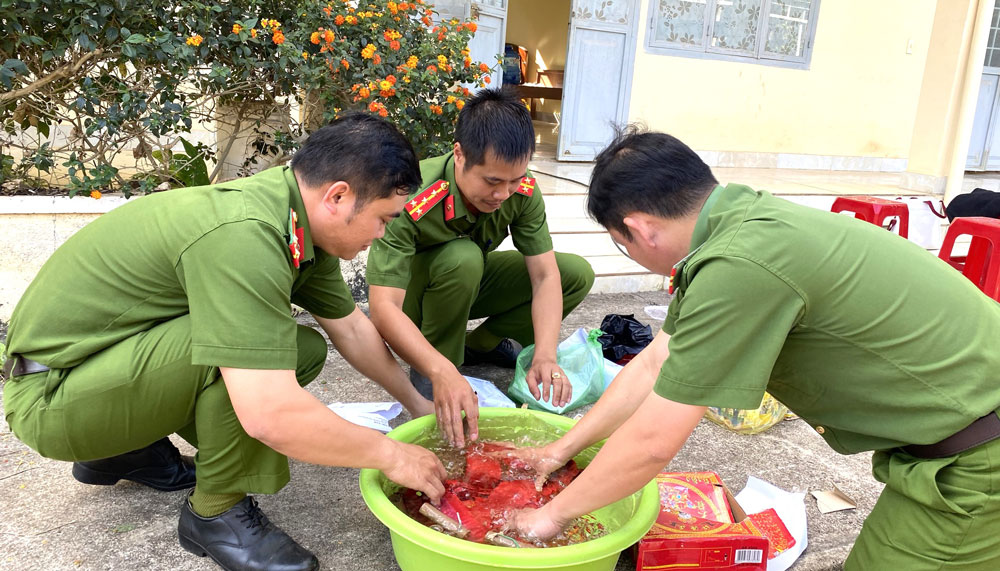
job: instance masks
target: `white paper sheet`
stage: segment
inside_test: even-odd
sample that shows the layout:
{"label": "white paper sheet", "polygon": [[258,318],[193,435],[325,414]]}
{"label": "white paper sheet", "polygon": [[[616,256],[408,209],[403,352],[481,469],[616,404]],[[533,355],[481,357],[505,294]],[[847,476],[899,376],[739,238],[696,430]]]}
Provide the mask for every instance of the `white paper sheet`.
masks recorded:
{"label": "white paper sheet", "polygon": [[747,514],[760,512],[773,508],[796,541],[794,546],[768,561],[768,571],[783,571],[789,568],[807,547],[807,522],[803,493],[793,493],[785,491],[763,480],[750,476],[746,486],[735,498]]}
{"label": "white paper sheet", "polygon": [[401,413],[404,407],[398,402],[370,402],[368,403],[333,403],[328,406],[332,411],[350,422],[387,433],[392,429],[388,422]]}

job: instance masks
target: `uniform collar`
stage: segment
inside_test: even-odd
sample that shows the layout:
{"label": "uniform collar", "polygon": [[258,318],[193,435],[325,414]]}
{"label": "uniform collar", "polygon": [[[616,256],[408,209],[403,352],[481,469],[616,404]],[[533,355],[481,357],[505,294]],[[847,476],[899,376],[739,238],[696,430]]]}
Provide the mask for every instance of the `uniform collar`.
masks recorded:
{"label": "uniform collar", "polygon": [[692,236],[691,243],[689,249],[689,254],[684,260],[701,247],[708,238],[711,230],[709,220],[712,208],[724,192],[725,186],[717,185],[712,191],[706,200],[700,211]]}
{"label": "uniform collar", "polygon": [[455,167],[454,152],[450,152],[446,160],[444,172],[444,178],[449,184],[449,190],[450,196],[454,197],[453,205],[455,215],[454,219],[466,218],[470,222],[475,222],[477,217],[469,212],[455,178]]}
{"label": "uniform collar", "polygon": [[297,215],[297,226],[304,230],[304,238],[302,246],[302,258],[299,263],[309,262],[313,260],[315,256],[310,227],[306,211],[297,182],[292,169],[285,165],[282,172],[289,191],[289,206]]}

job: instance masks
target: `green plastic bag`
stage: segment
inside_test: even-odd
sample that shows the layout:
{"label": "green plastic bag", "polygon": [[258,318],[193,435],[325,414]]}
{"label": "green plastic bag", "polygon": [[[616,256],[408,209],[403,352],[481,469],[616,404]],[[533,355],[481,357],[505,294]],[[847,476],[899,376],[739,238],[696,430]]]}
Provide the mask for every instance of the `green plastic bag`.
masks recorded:
{"label": "green plastic bag", "polygon": [[531,345],[527,347],[518,355],[515,372],[515,377],[508,390],[508,396],[519,403],[525,404],[532,409],[557,413],[563,413],[597,401],[604,391],[604,360],[602,346],[597,340],[604,332],[598,329],[593,329],[588,334],[585,343],[573,342],[569,344],[565,341],[557,347],[557,363],[567,375],[572,387],[572,397],[569,403],[561,407],[553,406],[550,402],[536,400],[529,390],[526,376],[532,362],[535,346]]}

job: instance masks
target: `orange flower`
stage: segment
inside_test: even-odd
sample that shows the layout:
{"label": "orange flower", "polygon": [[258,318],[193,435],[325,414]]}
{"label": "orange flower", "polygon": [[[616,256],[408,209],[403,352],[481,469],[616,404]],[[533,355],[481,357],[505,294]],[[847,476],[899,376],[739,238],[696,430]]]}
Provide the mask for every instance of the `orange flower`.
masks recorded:
{"label": "orange flower", "polygon": [[487,75],[487,76],[484,77],[483,80],[485,84],[490,84],[491,82],[491,77]]}
{"label": "orange flower", "polygon": [[345,18],[343,15],[339,14],[334,18],[334,22],[337,26],[341,25],[345,22]]}
{"label": "orange flower", "polygon": [[250,35],[252,38],[256,38],[257,36],[257,30],[254,28],[253,27],[250,31]]}
{"label": "orange flower", "polygon": [[485,73],[489,72],[489,67],[484,63],[479,63],[479,68],[481,72]]}
{"label": "orange flower", "polygon": [[232,27],[232,33],[237,35],[242,31],[243,27],[239,23],[235,23]]}
{"label": "orange flower", "polygon": [[103,196],[101,192],[97,190],[93,190],[92,192],[91,190],[90,196],[95,199],[99,199]]}
{"label": "orange flower", "polygon": [[372,112],[377,112],[381,104],[377,102],[373,101],[369,103],[368,109]]}
{"label": "orange flower", "polygon": [[332,13],[332,7],[329,5],[323,8],[323,12],[329,17]]}
{"label": "orange flower", "polygon": [[331,30],[327,29],[324,33],[323,38],[326,43],[332,43],[335,39],[335,33]]}
{"label": "orange flower", "polygon": [[372,59],[375,53],[376,47],[372,44],[367,44],[365,48],[362,49],[361,54],[364,59]]}
{"label": "orange flower", "polygon": [[350,65],[347,59],[342,59],[340,63],[344,68],[345,69],[349,69]]}
{"label": "orange flower", "polygon": [[410,7],[408,3],[406,2],[402,2],[398,4],[399,11],[400,10],[408,10]]}
{"label": "orange flower", "polygon": [[303,50],[302,54],[301,54],[303,59],[308,59],[309,55],[308,52],[304,51]]}
{"label": "orange flower", "polygon": [[363,98],[368,98],[371,94],[370,90],[366,87],[362,87],[359,91],[359,95]]}
{"label": "orange flower", "polygon": [[383,108],[380,108],[378,112],[379,116],[384,118],[388,116],[388,112],[386,108],[382,107]]}
{"label": "orange flower", "polygon": [[467,57],[465,57],[463,63],[463,67],[467,69],[471,66],[471,58]]}
{"label": "orange flower", "polygon": [[373,57],[373,62],[374,64],[378,65],[380,64],[382,60],[380,55],[376,53]]}
{"label": "orange flower", "polygon": [[387,76],[386,77],[386,81],[387,81],[392,85],[394,86],[397,82],[397,78],[393,75],[389,75]]}
{"label": "orange flower", "polygon": [[445,37],[445,36],[444,32],[440,32],[437,37],[438,41],[444,41]]}
{"label": "orange flower", "polygon": [[437,67],[433,65],[428,65],[430,66],[427,66],[426,70],[431,73],[436,73],[437,71]]}
{"label": "orange flower", "polygon": [[387,80],[383,80],[379,82],[379,87],[381,91],[387,91],[392,88],[392,83]]}
{"label": "orange flower", "polygon": [[441,106],[433,104],[429,106],[430,110],[435,114],[440,115],[443,113],[443,109]]}
{"label": "orange flower", "polygon": [[196,46],[194,47],[200,46],[204,38],[200,35],[196,34],[186,39],[186,44],[192,46]]}
{"label": "orange flower", "polygon": [[383,97],[390,97],[395,95],[397,90],[393,89],[388,89],[386,90],[382,90],[378,93]]}
{"label": "orange flower", "polygon": [[466,28],[470,30],[471,32],[476,33],[477,29],[477,24],[474,22],[469,22],[467,23],[466,24]]}
{"label": "orange flower", "polygon": [[426,26],[431,26],[431,20],[429,17],[425,16],[421,18],[421,22]]}
{"label": "orange flower", "polygon": [[464,96],[466,96],[466,97],[470,95],[470,91],[468,88],[464,87],[461,88]]}
{"label": "orange flower", "polygon": [[437,59],[441,67],[447,65],[448,61],[447,57],[442,54],[437,56]]}
{"label": "orange flower", "polygon": [[285,37],[281,30],[274,29],[272,37],[273,44],[280,45],[285,42]]}
{"label": "orange flower", "polygon": [[464,100],[457,100],[455,103],[457,109],[460,110],[464,107],[465,103]]}
{"label": "orange flower", "polygon": [[453,69],[452,65],[449,64],[444,66],[445,71],[449,72],[450,74],[453,70]]}
{"label": "orange flower", "polygon": [[454,96],[450,95],[449,95],[446,100],[446,103],[450,104],[455,103],[456,99]]}
{"label": "orange flower", "polygon": [[346,17],[346,21],[347,23],[352,25],[357,24],[358,20],[357,17],[353,16],[354,15],[350,15]]}
{"label": "orange flower", "polygon": [[310,42],[314,44],[319,44],[320,42],[320,32],[313,32],[310,36]]}
{"label": "orange flower", "polygon": [[397,3],[392,1],[387,2],[387,6],[389,10],[393,15],[397,14],[399,9]]}
{"label": "orange flower", "polygon": [[394,51],[398,51],[401,47],[401,46],[400,42],[396,40],[392,40],[389,45],[390,45],[390,48]]}
{"label": "orange flower", "polygon": [[407,60],[406,64],[409,68],[414,69],[416,68],[418,64],[418,60],[417,56],[413,55],[410,55]]}

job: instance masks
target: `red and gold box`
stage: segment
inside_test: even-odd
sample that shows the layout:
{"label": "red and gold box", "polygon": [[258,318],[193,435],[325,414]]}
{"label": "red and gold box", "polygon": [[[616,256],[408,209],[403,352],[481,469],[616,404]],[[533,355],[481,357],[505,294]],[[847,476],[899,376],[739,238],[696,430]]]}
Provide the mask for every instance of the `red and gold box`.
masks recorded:
{"label": "red and gold box", "polygon": [[715,571],[766,571],[769,543],[763,532],[744,512],[715,472],[689,472],[685,473],[660,473],[656,479],[660,491],[661,511],[651,530],[639,541],[637,553],[637,571],[647,571],[671,569],[709,569]]}

